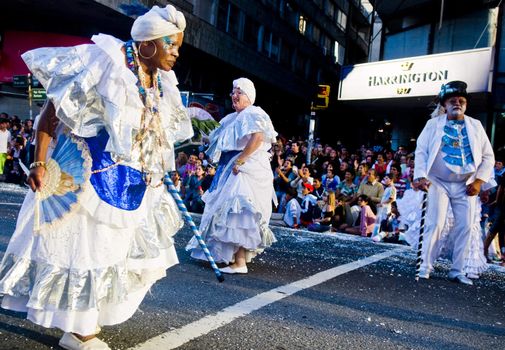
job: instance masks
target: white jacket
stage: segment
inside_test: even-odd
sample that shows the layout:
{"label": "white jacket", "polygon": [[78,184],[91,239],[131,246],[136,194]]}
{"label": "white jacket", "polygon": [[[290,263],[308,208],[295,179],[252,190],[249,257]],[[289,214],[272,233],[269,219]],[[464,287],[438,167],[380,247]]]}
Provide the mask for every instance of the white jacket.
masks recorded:
{"label": "white jacket", "polygon": [[[485,131],[480,121],[465,115],[464,118],[467,132],[476,170],[474,174],[467,180],[467,184],[471,183],[476,179],[480,179],[487,183],[494,177],[494,167],[495,161],[492,147]],[[414,178],[429,178],[429,174],[440,148],[447,119],[446,114],[429,120],[418,138],[415,154],[415,159]]]}

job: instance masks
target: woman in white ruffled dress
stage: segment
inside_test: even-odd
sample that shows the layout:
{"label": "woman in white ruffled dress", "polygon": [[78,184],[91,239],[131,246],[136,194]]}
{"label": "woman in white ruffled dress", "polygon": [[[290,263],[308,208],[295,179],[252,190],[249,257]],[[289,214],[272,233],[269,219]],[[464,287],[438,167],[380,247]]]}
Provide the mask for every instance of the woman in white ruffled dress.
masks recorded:
{"label": "woman in white ruffled dress", "polygon": [[[269,117],[263,109],[253,105],[256,93],[253,82],[245,78],[239,78],[233,82],[232,103],[236,111],[221,120],[221,126],[210,134],[210,144],[206,154],[215,162],[220,161],[212,185],[202,197],[205,204],[205,209],[201,220],[200,229],[210,251],[217,262],[232,264],[220,270],[225,273],[248,273],[247,264],[256,255],[275,242],[275,238],[268,225],[271,216],[272,204],[276,199],[273,183],[273,175],[270,165],[270,155],[268,151],[276,140],[276,133]],[[187,249],[192,251],[191,256],[196,259],[207,260],[196,239],[192,238],[188,244]]]}
{"label": "woman in white ruffled dress", "polygon": [[[57,327],[65,332],[58,345],[66,349],[109,349],[106,343],[96,338],[99,326],[117,324],[131,317],[153,283],[164,276],[166,269],[178,263],[172,237],[183,225],[177,206],[163,184],[164,174],[174,169],[173,143],[192,137],[191,122],[184,109],[172,68],[178,56],[186,23],[182,13],[170,5],[163,8],[155,7],[135,21],[132,28],[132,40],[125,43],[113,37],[101,34],[92,38],[94,44],[63,48],[42,48],[24,53],[23,58],[33,74],[46,87],[48,99],[40,120],[35,161],[30,167],[29,185],[36,193],[29,191],[20,212],[16,228],[0,266],[0,292],[3,296],[2,307],[27,313],[27,319],[44,327]],[[76,202],[56,220],[40,224],[40,220],[56,213],[38,213],[37,197],[49,190],[46,167],[57,139],[73,139],[83,154],[67,155],[84,158],[83,174],[86,179],[78,191]]]}

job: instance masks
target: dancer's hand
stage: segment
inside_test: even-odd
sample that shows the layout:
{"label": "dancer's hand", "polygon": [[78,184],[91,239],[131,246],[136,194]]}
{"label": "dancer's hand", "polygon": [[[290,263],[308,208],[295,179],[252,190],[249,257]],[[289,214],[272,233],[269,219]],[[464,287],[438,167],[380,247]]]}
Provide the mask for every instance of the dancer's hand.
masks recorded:
{"label": "dancer's hand", "polygon": [[480,193],[480,189],[483,182],[482,180],[478,179],[477,179],[470,184],[468,186],[467,184],[466,193],[469,196],[475,196],[479,194]]}
{"label": "dancer's hand", "polygon": [[36,167],[30,170],[30,172],[29,176],[27,180],[27,183],[32,190],[32,191],[41,190],[43,183],[43,179],[45,172],[45,168],[41,166],[40,167]]}
{"label": "dancer's hand", "polygon": [[237,175],[240,171],[239,167],[240,168],[241,167],[237,164],[235,164],[232,169],[232,173],[235,175]]}

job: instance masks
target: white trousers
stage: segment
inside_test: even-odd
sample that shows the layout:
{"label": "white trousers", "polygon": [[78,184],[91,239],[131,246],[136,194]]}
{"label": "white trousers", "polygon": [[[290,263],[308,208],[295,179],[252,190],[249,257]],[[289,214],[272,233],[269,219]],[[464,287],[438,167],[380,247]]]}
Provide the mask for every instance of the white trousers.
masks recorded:
{"label": "white trousers", "polygon": [[448,204],[450,203],[453,211],[454,219],[454,226],[450,235],[455,235],[451,272],[453,274],[464,274],[465,261],[469,252],[469,246],[471,234],[471,230],[475,219],[475,213],[478,196],[468,196],[466,193],[466,186],[465,182],[444,182],[439,180],[431,181],[431,185],[428,192],[427,211],[425,221],[425,227],[423,244],[421,269],[430,272],[433,270],[433,264],[440,254],[442,233],[446,220],[448,212]]}

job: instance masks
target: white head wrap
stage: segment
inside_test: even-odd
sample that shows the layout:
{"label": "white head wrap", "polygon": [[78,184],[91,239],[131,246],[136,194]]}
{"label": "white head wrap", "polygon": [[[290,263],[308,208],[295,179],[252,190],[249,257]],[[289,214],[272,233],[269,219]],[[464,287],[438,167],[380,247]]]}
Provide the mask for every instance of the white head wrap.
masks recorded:
{"label": "white head wrap", "polygon": [[246,78],[240,78],[233,81],[233,88],[238,88],[246,94],[252,104],[254,104],[256,96],[256,92],[255,87],[252,81]]}
{"label": "white head wrap", "polygon": [[174,6],[168,4],[166,7],[162,8],[155,6],[145,14],[137,18],[134,22],[131,31],[132,39],[136,41],[147,41],[183,32],[186,26],[186,21],[182,12],[176,10]]}

